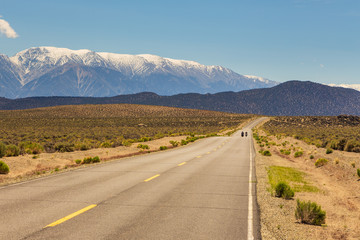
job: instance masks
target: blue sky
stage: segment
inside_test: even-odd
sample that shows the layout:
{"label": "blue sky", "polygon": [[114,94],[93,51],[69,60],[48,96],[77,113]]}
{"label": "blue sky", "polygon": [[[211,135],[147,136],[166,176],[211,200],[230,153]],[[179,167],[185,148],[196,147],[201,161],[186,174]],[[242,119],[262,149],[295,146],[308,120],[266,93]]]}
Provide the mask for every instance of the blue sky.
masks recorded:
{"label": "blue sky", "polygon": [[360,84],[360,0],[239,0],[235,1],[191,0],[174,1],[170,0],[104,0],[100,1],[66,0],[0,0],[0,20],[7,21],[18,36],[12,39],[4,33],[0,35],[0,53],[10,56],[29,47],[48,46],[132,54],[141,54],[148,53],[176,59],[192,60],[208,65],[221,65],[241,74],[255,75],[281,82],[289,80],[309,80],[322,83],[331,83]]}

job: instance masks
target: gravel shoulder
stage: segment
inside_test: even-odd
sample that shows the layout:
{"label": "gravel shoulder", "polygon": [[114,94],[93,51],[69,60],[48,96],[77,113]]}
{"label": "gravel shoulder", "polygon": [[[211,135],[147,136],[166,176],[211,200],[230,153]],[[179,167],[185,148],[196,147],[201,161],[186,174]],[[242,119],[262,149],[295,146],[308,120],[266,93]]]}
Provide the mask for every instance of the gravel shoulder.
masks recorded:
{"label": "gravel shoulder", "polygon": [[[356,168],[360,168],[360,154],[336,151],[331,154],[325,154],[326,149],[316,147],[290,137],[281,137],[280,139],[274,136],[268,136],[268,140],[276,144],[273,145],[261,147],[255,141],[254,145],[257,153],[255,158],[256,164],[257,188],[257,198],[260,210],[261,228],[262,239],[360,239],[360,182],[356,174]],[[307,182],[316,187],[320,190],[316,192],[295,192],[295,197],[291,200],[286,200],[274,197],[272,193],[268,178],[268,170],[270,166],[279,166],[290,167],[305,173]],[[298,223],[295,218],[296,199],[317,202],[326,212],[326,224],[323,226],[315,226]],[[316,168],[314,164],[317,158],[325,158],[329,160],[328,164],[322,167]],[[285,141],[288,141],[287,146],[292,149],[291,155],[285,155],[280,152]],[[261,150],[269,150],[273,156],[264,156],[258,153]],[[298,150],[304,153],[301,157],[294,158],[294,152]],[[259,135],[266,135],[261,129],[261,125],[257,127]],[[310,159],[310,155],[314,155],[314,159]]]}

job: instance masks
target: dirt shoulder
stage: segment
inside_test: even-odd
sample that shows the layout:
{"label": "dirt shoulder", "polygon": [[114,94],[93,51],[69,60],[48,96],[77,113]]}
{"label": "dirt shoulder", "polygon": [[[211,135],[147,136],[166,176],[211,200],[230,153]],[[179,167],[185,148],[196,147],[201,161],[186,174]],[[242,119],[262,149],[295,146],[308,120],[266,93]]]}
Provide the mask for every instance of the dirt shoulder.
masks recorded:
{"label": "dirt shoulder", "polygon": [[[360,183],[356,174],[356,168],[360,167],[360,154],[354,153],[335,151],[330,154],[326,154],[326,149],[316,147],[290,137],[283,137],[267,136],[269,147],[265,145],[262,147],[255,141],[254,145],[257,152],[256,159],[257,191],[257,197],[260,210],[261,226],[261,231],[263,239],[360,239]],[[271,166],[279,166],[290,167],[305,173],[305,178],[308,183],[320,190],[316,192],[295,192],[295,197],[291,200],[286,200],[272,196],[268,176],[268,171]],[[295,215],[296,199],[317,202],[326,212],[326,226],[316,226],[301,224],[295,219]],[[329,160],[328,164],[322,167],[316,168],[314,163],[319,158],[325,158]],[[264,156],[258,153],[261,150],[269,150],[273,156]],[[290,149],[291,153],[288,155],[281,153],[281,149]],[[295,158],[293,154],[297,151],[302,151],[303,155]],[[259,135],[265,136],[264,131],[258,130]],[[311,154],[314,158],[310,159]]]}

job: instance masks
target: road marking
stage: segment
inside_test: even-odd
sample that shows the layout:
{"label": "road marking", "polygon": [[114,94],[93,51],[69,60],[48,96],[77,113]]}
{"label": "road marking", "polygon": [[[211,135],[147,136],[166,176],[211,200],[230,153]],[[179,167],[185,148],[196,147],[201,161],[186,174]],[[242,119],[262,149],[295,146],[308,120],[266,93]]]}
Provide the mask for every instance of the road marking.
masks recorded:
{"label": "road marking", "polygon": [[159,174],[156,175],[151,177],[143,181],[146,182],[153,180],[153,179],[158,177],[161,175]]}
{"label": "road marking", "polygon": [[195,158],[201,158],[203,156],[198,156]]}
{"label": "road marking", "polygon": [[212,152],[207,152],[207,154],[210,154]]}
{"label": "road marking", "polygon": [[178,166],[181,166],[187,163],[185,162],[181,162],[183,163],[178,164]]}
{"label": "road marking", "polygon": [[249,184],[248,203],[248,240],[252,240],[254,239],[253,234],[253,205],[252,186],[252,150],[251,146],[252,146],[250,143],[250,158],[249,177]]}
{"label": "road marking", "polygon": [[98,205],[93,204],[91,205],[90,205],[80,210],[69,215],[54,222],[50,224],[43,228],[52,227],[53,227],[66,221],[89,210],[97,206]]}

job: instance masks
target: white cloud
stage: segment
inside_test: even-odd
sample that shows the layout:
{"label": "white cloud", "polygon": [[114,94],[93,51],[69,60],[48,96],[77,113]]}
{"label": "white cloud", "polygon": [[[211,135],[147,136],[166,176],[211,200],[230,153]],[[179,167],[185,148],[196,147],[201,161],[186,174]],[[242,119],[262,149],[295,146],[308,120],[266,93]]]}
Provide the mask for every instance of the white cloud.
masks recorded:
{"label": "white cloud", "polygon": [[326,66],[324,64],[320,64],[320,67],[323,68]]}
{"label": "white cloud", "polygon": [[329,86],[336,87],[350,88],[353,89],[360,91],[360,84],[328,84]]}
{"label": "white cloud", "polygon": [[15,31],[6,20],[2,19],[0,19],[0,32],[6,36],[8,38],[17,38],[18,36],[18,35]]}

